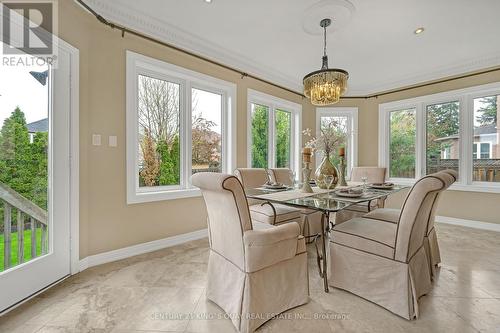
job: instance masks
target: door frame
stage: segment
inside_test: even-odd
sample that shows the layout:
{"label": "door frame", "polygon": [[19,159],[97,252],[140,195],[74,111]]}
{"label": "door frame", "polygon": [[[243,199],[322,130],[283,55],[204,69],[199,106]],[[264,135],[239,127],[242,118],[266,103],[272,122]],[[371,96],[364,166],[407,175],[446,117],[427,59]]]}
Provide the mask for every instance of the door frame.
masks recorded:
{"label": "door frame", "polygon": [[58,46],[66,51],[71,55],[70,74],[70,165],[70,254],[70,274],[73,275],[80,272],[79,243],[79,169],[79,103],[79,49],[78,49],[62,39],[56,36],[53,38],[57,38]]}

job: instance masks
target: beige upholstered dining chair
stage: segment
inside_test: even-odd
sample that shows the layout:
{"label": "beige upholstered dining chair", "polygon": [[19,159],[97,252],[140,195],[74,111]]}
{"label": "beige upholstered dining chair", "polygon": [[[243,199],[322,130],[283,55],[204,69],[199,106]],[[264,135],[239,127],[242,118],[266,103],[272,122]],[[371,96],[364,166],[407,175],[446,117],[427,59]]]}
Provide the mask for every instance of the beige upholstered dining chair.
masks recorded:
{"label": "beige upholstered dining chair", "polygon": [[[254,221],[276,225],[291,222],[295,222],[299,223],[302,233],[303,225],[300,210],[296,208],[284,205],[272,203],[263,200],[249,199],[248,202],[252,220]],[[237,168],[234,173],[236,177],[240,180],[244,188],[257,188],[263,186],[270,178],[270,177],[266,169],[260,168]]]}
{"label": "beige upholstered dining chair", "polygon": [[[303,227],[303,235],[307,237],[319,234],[321,234],[321,223],[322,213],[316,210],[308,209],[300,209]],[[293,182],[291,178],[292,173],[291,169],[287,168],[273,168],[269,169],[269,173],[271,181],[285,184],[289,186],[293,186]],[[309,243],[313,241],[313,238],[308,238]]]}
{"label": "beige upholstered dining chair", "polygon": [[[431,276],[432,281],[436,275],[436,268],[441,262],[439,246],[436,231],[434,227],[435,219],[435,210],[439,201],[442,192],[437,194],[434,209],[428,218],[426,231],[424,239],[424,245],[429,265]],[[400,221],[401,209],[381,208],[373,211],[365,215],[364,217],[384,222],[388,222],[397,224]],[[454,170],[445,170],[440,172],[446,173],[453,177],[454,182],[458,179],[458,173]]]}
{"label": "beige upholstered dining chair", "polygon": [[199,173],[192,176],[192,183],[201,189],[207,207],[210,251],[208,266],[207,298],[221,307],[228,315],[238,332],[252,332],[275,315],[294,307],[307,303],[309,298],[307,258],[305,242],[297,223],[289,223],[278,226],[269,226],[262,230],[254,230],[243,187],[235,176],[215,173]]}
{"label": "beige upholstered dining chair", "polygon": [[[335,223],[339,224],[348,220],[355,217],[360,217],[370,211],[375,209],[384,207],[385,201],[385,197],[380,199],[374,200],[368,203],[354,205],[348,208],[338,212],[335,217]],[[353,167],[351,173],[351,178],[350,176],[352,182],[362,182],[363,177],[367,177],[366,184],[373,183],[382,183],[385,181],[386,171],[386,167]]]}
{"label": "beige upholstered dining chair", "polygon": [[352,219],[334,227],[331,234],[330,249],[330,257],[331,261],[329,282],[334,287],[344,289],[375,303],[402,317],[410,320],[419,315],[418,306],[419,297],[429,292],[431,288],[429,265],[424,245],[424,238],[427,228],[428,217],[435,212],[436,197],[454,182],[454,178],[449,174],[441,172],[420,178],[410,190],[403,205],[399,219],[399,223],[385,223],[364,217]]}

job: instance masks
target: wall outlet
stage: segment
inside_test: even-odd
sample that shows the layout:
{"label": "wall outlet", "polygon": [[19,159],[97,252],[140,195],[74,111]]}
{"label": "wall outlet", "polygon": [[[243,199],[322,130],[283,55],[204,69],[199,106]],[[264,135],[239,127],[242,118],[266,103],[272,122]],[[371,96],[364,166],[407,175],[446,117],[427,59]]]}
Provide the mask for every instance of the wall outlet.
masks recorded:
{"label": "wall outlet", "polygon": [[101,135],[99,134],[93,134],[92,137],[92,145],[96,146],[100,146],[101,144]]}
{"label": "wall outlet", "polygon": [[117,147],[117,136],[109,136],[108,141],[109,148],[110,147]]}

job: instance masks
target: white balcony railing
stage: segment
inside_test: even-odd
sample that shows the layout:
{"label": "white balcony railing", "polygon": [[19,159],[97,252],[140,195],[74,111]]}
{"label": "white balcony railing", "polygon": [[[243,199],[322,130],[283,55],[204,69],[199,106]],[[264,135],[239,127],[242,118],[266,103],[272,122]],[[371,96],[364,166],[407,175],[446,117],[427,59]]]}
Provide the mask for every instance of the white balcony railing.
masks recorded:
{"label": "white balcony railing", "polygon": [[[47,212],[6,185],[0,182],[0,206],[3,210],[3,270],[7,270],[16,264],[20,264],[26,261],[26,259],[32,259],[40,255],[45,255],[48,251],[48,225]],[[31,233],[26,233],[30,235],[30,255],[24,252],[28,241],[25,239],[25,231],[31,230]],[[13,250],[13,235],[17,236],[17,246]],[[37,229],[41,229],[40,241],[37,240]],[[17,251],[17,255],[13,261],[13,251]],[[41,246],[37,254],[37,245]]]}

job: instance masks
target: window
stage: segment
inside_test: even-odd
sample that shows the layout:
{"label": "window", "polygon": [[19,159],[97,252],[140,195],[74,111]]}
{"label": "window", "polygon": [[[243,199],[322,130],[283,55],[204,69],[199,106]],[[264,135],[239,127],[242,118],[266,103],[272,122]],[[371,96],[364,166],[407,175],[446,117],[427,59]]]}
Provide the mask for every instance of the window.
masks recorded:
{"label": "window", "polygon": [[170,199],[200,195],[199,191],[190,185],[190,175],[199,172],[229,172],[234,168],[235,148],[234,140],[235,136],[235,85],[224,81],[128,51],[127,56],[127,203],[134,203]]}
{"label": "window", "polygon": [[480,154],[479,159],[490,159],[491,157],[491,144],[489,143],[478,143]]}
{"label": "window", "polygon": [[290,112],[283,110],[275,110],[276,130],[276,148],[275,152],[276,168],[291,168],[291,150],[292,128],[292,116]]}
{"label": "window", "polygon": [[494,95],[477,97],[473,99],[473,147],[473,181],[484,182],[500,182],[500,136],[499,119],[500,111],[498,108],[500,100],[500,95]]}
{"label": "window", "polygon": [[451,147],[447,146],[449,147],[444,147],[444,149],[443,149],[441,158],[444,159],[450,159],[451,157]]}
{"label": "window", "polygon": [[251,167],[256,168],[266,168],[268,165],[268,155],[269,137],[268,132],[269,124],[269,107],[252,103],[251,106],[251,137],[252,147],[251,145],[252,152]]}
{"label": "window", "polygon": [[221,94],[194,88],[192,90],[192,130],[191,132],[192,138],[191,142],[192,146],[192,174],[199,172],[222,172],[222,107],[223,97]]}
{"label": "window", "polygon": [[[459,101],[449,102],[426,105],[426,132],[427,136],[426,145],[426,174],[434,173],[443,170],[450,169],[459,170]],[[448,150],[448,154],[444,153]]]}
{"label": "window", "polygon": [[[357,141],[358,109],[349,107],[338,107],[334,108],[316,108],[316,138],[320,135],[319,129],[328,127],[333,125],[337,130],[341,131],[346,135],[345,154],[347,177],[349,179],[352,168],[357,165]],[[340,163],[340,159],[337,150],[330,158],[331,162],[337,167]],[[318,165],[323,157],[316,153],[316,165]]]}
{"label": "window", "polygon": [[400,181],[417,179],[424,175],[447,169],[453,169],[459,172],[459,181],[453,185],[453,189],[493,192],[500,192],[500,132],[498,125],[500,94],[500,82],[491,84],[383,104],[379,105],[379,164],[389,166],[389,175],[391,179]]}
{"label": "window", "polygon": [[256,168],[289,168],[295,171],[300,169],[301,115],[301,105],[294,103],[269,95],[248,89],[248,123],[250,126],[248,132],[248,140],[249,144],[248,155],[248,166]]}
{"label": "window", "polygon": [[389,177],[394,178],[415,178],[416,162],[416,109],[412,109],[391,111],[390,114],[389,136],[390,140]]}
{"label": "window", "polygon": [[[485,143],[475,142],[473,145],[473,159],[490,159],[492,154],[491,149],[491,145],[489,142]],[[479,151],[479,156],[478,154]]]}
{"label": "window", "polygon": [[139,187],[142,188],[162,186],[180,186],[180,98],[180,84],[165,80],[139,74],[137,77],[138,81],[137,95],[138,111],[138,139],[136,143],[139,153],[138,167]]}

